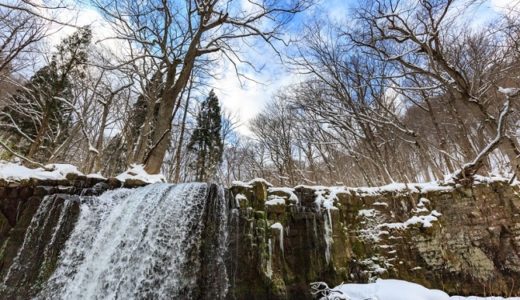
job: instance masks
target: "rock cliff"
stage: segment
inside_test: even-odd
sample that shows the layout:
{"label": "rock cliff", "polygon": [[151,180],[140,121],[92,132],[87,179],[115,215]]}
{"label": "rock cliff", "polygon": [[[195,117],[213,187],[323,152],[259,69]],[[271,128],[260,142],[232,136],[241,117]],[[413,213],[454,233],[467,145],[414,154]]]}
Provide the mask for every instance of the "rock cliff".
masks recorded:
{"label": "rock cliff", "polygon": [[308,283],[315,281],[326,281],[334,286],[343,282],[365,282],[378,278],[397,278],[419,283],[427,287],[441,289],[451,294],[468,295],[520,295],[520,189],[505,182],[496,181],[476,184],[470,187],[414,185],[375,189],[358,189],[299,186],[293,189],[271,187],[264,181],[255,181],[248,183],[238,183],[230,189],[229,199],[234,211],[231,254],[236,259],[232,285],[234,299],[302,299],[302,294],[311,299]]}
{"label": "rock cliff", "polygon": [[[348,282],[367,282],[377,278],[396,278],[419,283],[427,287],[441,289],[452,294],[520,296],[520,187],[500,181],[480,182],[470,187],[430,185],[400,185],[378,188],[311,187],[277,188],[262,180],[255,180],[247,183],[237,182],[226,191],[229,208],[227,271],[229,286],[228,299],[311,299],[309,284],[315,281],[325,281],[332,285]],[[112,179],[104,180],[72,175],[63,180],[29,180],[21,182],[0,181],[0,279],[0,291],[10,299],[25,299],[36,292],[54,271],[61,250],[76,222],[79,212],[79,197],[99,194],[108,189],[120,187],[123,183]],[[37,213],[48,213],[45,223],[29,226]],[[15,259],[23,261],[17,268],[12,268]],[[28,232],[28,228],[37,228],[36,232]],[[129,187],[142,184],[125,183]]]}

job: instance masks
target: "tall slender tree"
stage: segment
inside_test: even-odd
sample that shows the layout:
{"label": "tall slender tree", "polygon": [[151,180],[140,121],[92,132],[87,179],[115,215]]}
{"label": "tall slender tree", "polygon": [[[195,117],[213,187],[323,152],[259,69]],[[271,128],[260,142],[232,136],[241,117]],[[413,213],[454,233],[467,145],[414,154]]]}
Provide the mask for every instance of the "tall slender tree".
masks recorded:
{"label": "tall slender tree", "polygon": [[195,173],[196,181],[207,181],[213,179],[222,161],[223,149],[223,143],[221,135],[221,113],[219,100],[212,89],[206,100],[202,102],[197,118],[197,126],[193,133],[187,149],[195,154],[195,159],[191,166]]}

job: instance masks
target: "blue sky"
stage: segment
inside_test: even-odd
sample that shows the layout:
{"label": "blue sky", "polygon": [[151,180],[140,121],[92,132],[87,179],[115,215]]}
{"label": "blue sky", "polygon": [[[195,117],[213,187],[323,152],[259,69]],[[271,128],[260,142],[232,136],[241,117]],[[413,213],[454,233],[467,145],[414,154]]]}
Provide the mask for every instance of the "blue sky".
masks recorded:
{"label": "blue sky", "polygon": [[[232,112],[240,119],[239,133],[250,137],[251,133],[248,127],[248,122],[264,107],[268,104],[274,94],[283,87],[298,81],[299,76],[293,73],[277,54],[264,44],[259,44],[254,48],[249,49],[248,59],[263,68],[258,72],[251,69],[246,69],[247,76],[257,81],[241,81],[236,77],[229,64],[223,64],[221,74],[215,82],[215,89],[222,103],[225,110]],[[316,16],[327,18],[339,21],[347,16],[349,9],[357,0],[322,0],[310,9],[295,17],[285,30],[286,40],[295,40],[299,38],[306,23]],[[277,48],[284,54],[291,49],[280,44]]]}
{"label": "blue sky", "polygon": [[[224,75],[215,84],[217,92],[226,110],[234,112],[240,117],[241,125],[238,129],[240,133],[250,136],[251,132],[248,127],[248,122],[266,105],[271,101],[273,94],[286,85],[297,82],[299,77],[281,63],[273,52],[264,47],[258,51],[252,51],[250,55],[252,61],[266,64],[261,72],[249,71],[247,75],[262,83],[246,82],[242,87],[232,72],[228,73],[224,65]],[[363,0],[322,0],[310,10],[298,16],[288,28],[288,35],[297,38],[306,22],[315,16],[336,21],[348,21],[349,10],[364,2]],[[504,7],[520,0],[486,0],[475,10],[468,15],[468,20],[476,27],[489,21]],[[282,52],[289,50],[281,48]]]}

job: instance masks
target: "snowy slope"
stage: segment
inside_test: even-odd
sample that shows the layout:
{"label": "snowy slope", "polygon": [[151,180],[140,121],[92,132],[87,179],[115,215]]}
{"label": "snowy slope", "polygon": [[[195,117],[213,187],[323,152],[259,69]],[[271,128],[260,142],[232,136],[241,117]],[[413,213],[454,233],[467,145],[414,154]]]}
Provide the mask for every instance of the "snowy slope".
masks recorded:
{"label": "snowy slope", "polygon": [[[338,300],[475,300],[479,299],[493,300],[506,299],[501,297],[477,297],[473,296],[469,297],[455,296],[450,297],[445,292],[438,290],[434,290],[428,289],[418,284],[399,280],[389,279],[379,279],[375,282],[366,284],[343,284],[329,290],[330,294],[321,300],[327,300],[331,299]],[[507,299],[511,299],[520,300],[520,297],[512,297]]]}

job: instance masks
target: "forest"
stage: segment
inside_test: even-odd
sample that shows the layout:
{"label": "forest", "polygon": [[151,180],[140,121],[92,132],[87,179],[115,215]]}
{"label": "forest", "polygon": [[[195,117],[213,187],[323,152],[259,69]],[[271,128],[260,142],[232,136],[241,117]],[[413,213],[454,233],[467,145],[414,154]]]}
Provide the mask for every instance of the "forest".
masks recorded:
{"label": "forest", "polygon": [[[52,163],[73,163],[83,172],[114,176],[137,164],[151,174],[163,173],[169,182],[212,181],[227,184],[240,179],[264,178],[277,185],[315,184],[361,186],[374,186],[397,182],[426,182],[440,180],[471,182],[475,175],[502,176],[513,181],[520,173],[520,3],[513,1],[497,10],[490,9],[488,0],[379,0],[353,1],[344,16],[333,18],[319,13],[324,1],[302,0],[252,0],[234,1],[212,0],[125,0],[45,1],[15,0],[0,2],[0,159],[43,168]],[[247,53],[259,47],[270,50],[294,78],[275,93],[262,95],[266,104],[250,121],[222,107],[225,96],[218,92],[223,63],[242,82],[253,81],[245,70],[263,71]],[[78,11],[88,9],[102,20],[102,26],[78,26]],[[245,125],[252,134],[244,134],[236,129]]]}

